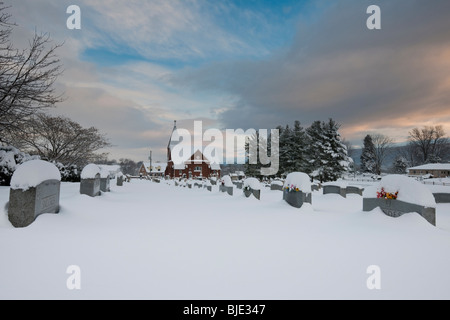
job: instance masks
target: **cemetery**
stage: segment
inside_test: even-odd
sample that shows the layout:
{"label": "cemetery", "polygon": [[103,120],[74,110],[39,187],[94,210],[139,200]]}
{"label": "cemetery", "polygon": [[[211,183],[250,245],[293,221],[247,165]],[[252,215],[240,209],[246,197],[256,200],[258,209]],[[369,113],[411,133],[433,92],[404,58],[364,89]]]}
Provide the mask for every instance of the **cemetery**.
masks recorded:
{"label": "cemetery", "polygon": [[[360,184],[340,181],[323,185],[312,183],[308,175],[298,172],[289,174],[285,179],[263,183],[253,177],[242,180],[242,192],[228,175],[220,178],[214,186],[212,180],[164,179],[160,181],[133,179],[126,183],[127,177],[119,172],[115,176],[117,183],[109,185],[109,193],[101,190],[102,169],[91,163],[83,169],[81,183],[61,183],[56,171],[49,164],[40,177],[27,173],[27,166],[18,169],[10,187],[0,187],[0,200],[5,214],[0,223],[0,239],[3,243],[4,259],[13,253],[5,248],[8,239],[16,239],[8,245],[15,249],[19,244],[26,255],[31,252],[22,245],[27,238],[13,231],[20,229],[34,238],[46,230],[53,233],[60,229],[65,230],[56,243],[49,238],[42,243],[43,248],[52,248],[46,255],[72,241],[79,244],[68,255],[78,254],[107,270],[106,261],[98,260],[96,252],[126,253],[143,261],[143,266],[152,264],[153,259],[158,259],[158,280],[150,275],[154,282],[162,281],[173,290],[177,290],[185,297],[192,295],[191,287],[180,284],[183,273],[172,273],[168,265],[182,263],[172,252],[181,246],[197,259],[183,261],[190,273],[205,275],[206,270],[193,268],[193,261],[204,261],[202,251],[214,252],[212,261],[220,261],[231,244],[236,263],[254,266],[262,253],[267,251],[262,268],[277,268],[277,253],[280,249],[303,258],[291,260],[289,253],[281,258],[287,271],[286,277],[312,286],[325,274],[332,272],[333,263],[343,263],[353,272],[358,271],[360,259],[372,260],[374,246],[383,247],[386,254],[377,254],[376,263],[385,264],[390,261],[391,243],[401,238],[396,250],[401,250],[422,269],[422,260],[437,266],[434,272],[419,280],[422,289],[413,292],[402,289],[402,283],[391,293],[400,297],[445,296],[448,291],[443,286],[427,290],[427,282],[441,280],[450,264],[437,251],[450,249],[450,204],[435,200],[436,195],[426,186],[412,182],[405,177],[388,176],[380,181]],[[329,297],[342,292],[334,288],[346,284],[348,297],[369,297],[371,293],[361,289],[359,284],[348,278],[337,277],[326,287]],[[170,292],[144,291],[127,282],[126,277],[113,287],[135,288],[141,297],[154,298],[172,297]],[[121,290],[114,290],[111,286],[107,291],[99,287],[85,290],[92,296],[105,297],[106,292],[114,292],[114,297],[121,298]],[[134,270],[136,265],[124,260],[114,259],[114,270]],[[134,242],[135,237],[161,240],[165,242],[163,252],[147,242]],[[408,249],[412,244],[442,248],[436,251],[427,250],[416,257],[416,253]],[[70,293],[59,290],[56,286],[50,285],[44,291],[49,296],[67,297]],[[241,291],[240,298],[259,297],[262,291],[249,288]],[[233,246],[229,241],[249,236],[258,238],[263,243],[241,242]],[[106,243],[113,241],[118,234],[128,235],[119,247],[106,247]],[[245,277],[256,283],[261,279],[253,276],[253,269],[240,266]],[[302,266],[304,259],[314,259],[314,276],[304,277],[313,271]],[[218,289],[208,293],[217,298],[227,290],[220,279]],[[213,262],[216,269],[210,277],[225,272],[226,264]],[[175,228],[183,241],[177,245],[172,241],[171,228]],[[293,288],[284,297],[297,298],[303,295]],[[199,288],[204,288],[212,278],[202,275]],[[81,235],[72,223],[89,226]],[[146,200],[152,198],[159,199],[158,204],[150,209]],[[315,243],[310,240],[320,235],[328,240],[323,243]],[[20,273],[7,269],[12,279],[17,279]],[[107,274],[96,273],[96,277],[107,280]],[[152,252],[151,257],[141,257],[141,252]],[[323,296],[323,291],[312,289],[315,294]],[[206,297],[201,289],[197,296]],[[334,185],[340,188],[335,190],[327,188]],[[443,242],[441,237],[448,238],[449,242]],[[260,238],[265,233],[273,236]],[[254,252],[249,257],[248,248]],[[277,186],[283,183],[281,192]],[[371,230],[368,234],[359,230]],[[90,269],[90,263],[82,265]],[[413,267],[410,273],[418,272]]]}

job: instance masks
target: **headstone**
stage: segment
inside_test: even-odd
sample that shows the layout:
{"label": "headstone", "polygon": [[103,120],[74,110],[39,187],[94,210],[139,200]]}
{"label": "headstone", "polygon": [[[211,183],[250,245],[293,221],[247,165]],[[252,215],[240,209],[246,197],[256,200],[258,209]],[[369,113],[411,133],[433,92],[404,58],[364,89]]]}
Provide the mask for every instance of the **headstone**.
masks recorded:
{"label": "headstone", "polygon": [[93,178],[87,179],[81,179],[80,186],[80,194],[89,195],[87,196],[95,197],[100,195],[100,173]]}
{"label": "headstone", "polygon": [[296,208],[301,208],[304,203],[307,203],[312,204],[312,197],[311,193],[297,192],[290,192],[284,188],[283,193],[283,198],[287,203]]}
{"label": "headstone", "polygon": [[346,189],[346,194],[357,194],[362,196],[363,194],[364,188],[360,188],[355,186],[347,186]]}
{"label": "headstone", "polygon": [[58,169],[51,163],[40,160],[33,160],[25,163],[18,167],[12,176],[10,193],[8,207],[8,216],[9,220],[14,227],[21,228],[30,225],[40,214],[47,213],[59,213],[60,185],[61,176]]}
{"label": "headstone", "polygon": [[8,216],[10,221],[13,226],[19,228],[29,226],[40,214],[47,213],[59,213],[60,183],[60,181],[56,180],[48,180],[43,182],[36,187],[30,188],[25,191],[19,189],[15,190],[11,189],[10,193],[8,209]]}
{"label": "headstone", "polygon": [[233,194],[233,188],[234,190],[233,186],[228,186],[220,185],[219,187],[219,191],[222,192],[227,193],[232,196]]}
{"label": "headstone", "polygon": [[110,192],[110,181],[109,174],[107,177],[103,178],[101,176],[100,181],[100,190],[103,192]]}
{"label": "headstone", "polygon": [[287,175],[285,182],[283,186],[283,199],[290,205],[296,208],[301,208],[304,203],[312,204],[312,197],[311,180],[307,173],[299,172],[294,172]]}
{"label": "headstone", "polygon": [[253,195],[256,199],[260,200],[260,192],[262,191],[258,190],[255,190],[249,187],[244,189],[244,194],[247,198],[250,197],[253,193]]}
{"label": "headstone", "polygon": [[124,178],[123,174],[120,172],[119,172],[116,177],[116,185],[119,186],[123,186],[123,182]]}
{"label": "headstone", "polygon": [[345,198],[346,198],[346,189],[336,185],[327,185],[323,186],[323,194],[338,194]]}
{"label": "headstone", "polygon": [[433,193],[433,195],[435,199],[436,203],[450,203],[450,193]]}
{"label": "headstone", "polygon": [[363,196],[363,211],[371,211],[378,207],[387,215],[393,217],[398,217],[408,213],[415,212],[422,216],[427,221],[434,226],[436,225],[436,201],[434,196],[429,188],[412,178],[402,175],[388,175],[383,177],[377,186],[370,186],[365,189]]}
{"label": "headstone", "polygon": [[101,195],[100,187],[101,181],[100,183],[101,178],[100,173],[100,168],[94,164],[88,164],[83,170],[81,174],[80,193],[81,194],[87,195],[91,197],[95,197]]}
{"label": "headstone", "polygon": [[423,217],[430,223],[434,226],[436,225],[436,209],[406,202],[394,199],[374,198],[363,198],[363,211],[371,211],[378,207],[387,215],[393,217],[398,217],[406,213],[415,212],[419,213]]}
{"label": "headstone", "polygon": [[283,184],[272,183],[270,186],[270,190],[284,191],[283,190]]}

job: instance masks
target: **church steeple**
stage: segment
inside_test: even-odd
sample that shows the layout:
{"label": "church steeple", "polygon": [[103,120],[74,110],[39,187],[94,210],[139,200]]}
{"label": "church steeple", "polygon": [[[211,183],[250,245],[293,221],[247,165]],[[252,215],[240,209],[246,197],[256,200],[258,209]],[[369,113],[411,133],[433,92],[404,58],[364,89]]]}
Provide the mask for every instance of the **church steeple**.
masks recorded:
{"label": "church steeple", "polygon": [[177,130],[176,123],[178,121],[174,120],[174,126],[171,134],[169,140],[167,148],[167,157],[168,161],[171,161],[171,149],[172,137],[174,133]]}

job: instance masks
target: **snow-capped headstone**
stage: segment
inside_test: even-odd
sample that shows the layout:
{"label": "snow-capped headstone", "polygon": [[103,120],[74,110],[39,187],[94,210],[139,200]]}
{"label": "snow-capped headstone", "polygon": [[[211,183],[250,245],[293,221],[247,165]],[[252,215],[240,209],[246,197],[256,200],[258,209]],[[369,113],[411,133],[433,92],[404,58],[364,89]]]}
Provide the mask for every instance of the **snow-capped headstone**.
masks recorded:
{"label": "snow-capped headstone", "polygon": [[54,164],[40,160],[32,160],[22,164],[17,168],[12,176],[8,209],[8,216],[9,220],[14,227],[25,227],[31,224],[40,214],[47,213],[59,213],[60,186],[61,176],[59,171]]}
{"label": "snow-capped headstone", "polygon": [[334,182],[328,182],[323,184],[323,194],[338,194],[343,197],[346,198],[347,183],[340,181],[336,181]]}
{"label": "snow-capped headstone", "polygon": [[223,192],[227,192],[228,194],[232,196],[233,194],[233,184],[230,176],[228,175],[224,175],[220,180],[219,191]]}
{"label": "snow-capped headstone", "polygon": [[363,194],[364,188],[363,188],[356,186],[347,186],[346,189],[346,194],[357,194],[362,196]]}
{"label": "snow-capped headstone", "polygon": [[84,194],[93,197],[100,195],[100,188],[101,170],[97,165],[93,164],[89,164],[85,166],[81,173],[80,194]]}
{"label": "snow-capped headstone", "polygon": [[436,192],[437,193],[433,193],[433,195],[435,199],[436,203],[450,203],[450,193]]}
{"label": "snow-capped headstone", "polygon": [[210,181],[211,180],[206,180],[203,186],[205,188],[209,191],[211,192],[212,190],[212,185]]}
{"label": "snow-capped headstone", "polygon": [[282,181],[278,180],[275,180],[271,182],[270,187],[271,190],[276,190],[283,191],[283,187],[284,183]]}
{"label": "snow-capped headstone", "polygon": [[383,178],[379,183],[377,187],[370,187],[366,188],[363,194],[363,211],[371,211],[379,206],[386,215],[393,217],[398,217],[406,213],[417,212],[430,223],[435,226],[436,224],[435,214],[436,210],[436,201],[431,191],[425,186],[414,179],[400,175],[390,175]]}
{"label": "snow-capped headstone", "polygon": [[122,172],[118,172],[120,173],[117,173],[116,178],[116,185],[119,186],[123,186],[123,177],[124,177]]}
{"label": "snow-capped headstone", "polygon": [[311,187],[311,183],[310,178],[307,174],[299,172],[294,172],[289,174],[286,178],[283,188],[283,200],[284,200],[293,207],[300,208],[306,203],[312,204]]}
{"label": "snow-capped headstone", "polygon": [[242,189],[243,187],[243,181],[233,181],[233,183],[236,187],[238,189]]}
{"label": "snow-capped headstone", "polygon": [[244,180],[243,185],[243,189],[244,195],[248,198],[251,194],[255,195],[253,196],[259,200],[260,200],[261,188],[261,184],[258,179],[254,178],[248,178]]}
{"label": "snow-capped headstone", "polygon": [[110,171],[102,167],[100,169],[100,190],[103,192],[110,192]]}

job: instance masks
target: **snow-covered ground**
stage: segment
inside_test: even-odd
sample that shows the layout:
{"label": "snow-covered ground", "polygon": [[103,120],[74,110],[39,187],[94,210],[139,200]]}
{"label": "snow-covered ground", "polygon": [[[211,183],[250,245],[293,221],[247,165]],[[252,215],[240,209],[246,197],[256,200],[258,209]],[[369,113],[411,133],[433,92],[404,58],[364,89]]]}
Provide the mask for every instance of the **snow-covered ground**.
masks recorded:
{"label": "snow-covered ground", "polygon": [[[9,188],[0,186],[0,299],[300,299],[450,299],[450,204],[437,204],[437,227],[432,226],[417,214],[408,214],[398,218],[387,217],[378,208],[372,212],[362,212],[362,196],[350,194],[346,199],[334,194],[324,195],[314,191],[313,205],[297,210],[282,201],[282,192],[263,188],[260,201],[252,197],[246,199],[238,189],[233,196],[218,192],[218,187],[213,185],[213,192],[195,188],[191,189],[136,180],[121,187],[111,183],[111,192],[95,198],[79,194],[79,184],[63,183],[61,193],[61,213],[40,215],[35,222],[27,228],[15,229],[9,224],[4,207],[9,197]],[[369,290],[366,284],[369,276],[366,269],[373,264],[380,267],[381,290]],[[65,284],[70,275],[66,271],[72,264],[80,267],[81,290],[69,290]]]}

